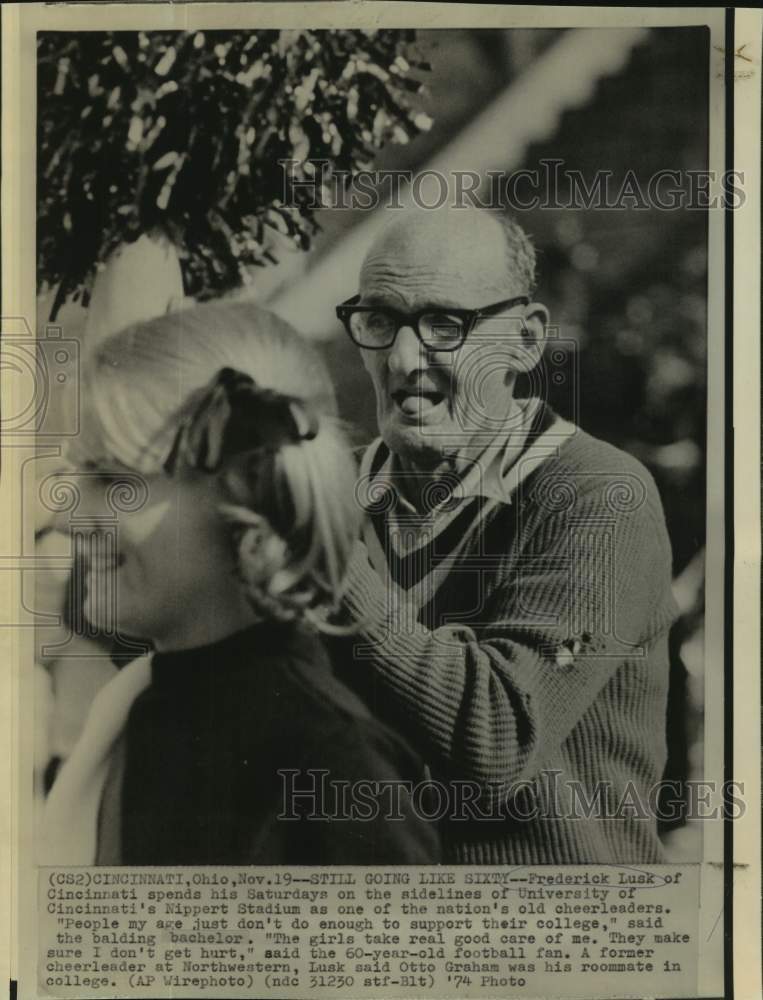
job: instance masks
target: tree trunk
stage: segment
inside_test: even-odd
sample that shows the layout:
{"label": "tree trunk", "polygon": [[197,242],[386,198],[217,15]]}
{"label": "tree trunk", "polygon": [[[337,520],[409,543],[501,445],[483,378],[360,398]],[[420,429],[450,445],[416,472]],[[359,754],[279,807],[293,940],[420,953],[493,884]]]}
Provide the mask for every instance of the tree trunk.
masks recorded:
{"label": "tree trunk", "polygon": [[165,237],[142,235],[135,243],[125,244],[116,251],[96,277],[88,309],[83,338],[85,350],[89,352],[106,337],[135,323],[152,319],[176,308],[184,302],[182,276],[176,247]]}

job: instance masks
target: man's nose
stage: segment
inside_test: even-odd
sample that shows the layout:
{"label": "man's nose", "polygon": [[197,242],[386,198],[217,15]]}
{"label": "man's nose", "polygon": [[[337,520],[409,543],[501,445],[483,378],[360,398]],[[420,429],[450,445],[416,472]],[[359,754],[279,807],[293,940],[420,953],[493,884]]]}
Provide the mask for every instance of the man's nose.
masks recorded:
{"label": "man's nose", "polygon": [[388,365],[391,373],[397,375],[406,377],[413,372],[427,367],[427,360],[426,351],[411,325],[404,325],[399,330],[395,341],[388,356]]}

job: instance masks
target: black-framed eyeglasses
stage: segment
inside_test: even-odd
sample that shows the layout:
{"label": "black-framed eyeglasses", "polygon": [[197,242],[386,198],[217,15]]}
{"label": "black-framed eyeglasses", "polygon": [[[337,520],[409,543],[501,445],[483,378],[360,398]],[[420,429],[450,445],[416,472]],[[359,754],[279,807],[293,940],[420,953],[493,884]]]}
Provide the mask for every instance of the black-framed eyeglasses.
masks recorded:
{"label": "black-framed eyeglasses", "polygon": [[527,296],[520,296],[476,309],[445,308],[441,309],[430,307],[408,314],[386,307],[357,304],[361,296],[357,295],[336,307],[336,314],[343,324],[353,342],[362,349],[377,350],[391,348],[400,329],[404,326],[411,326],[422,344],[431,351],[454,351],[460,347],[479,319],[504,311],[517,305],[527,305],[530,301]]}

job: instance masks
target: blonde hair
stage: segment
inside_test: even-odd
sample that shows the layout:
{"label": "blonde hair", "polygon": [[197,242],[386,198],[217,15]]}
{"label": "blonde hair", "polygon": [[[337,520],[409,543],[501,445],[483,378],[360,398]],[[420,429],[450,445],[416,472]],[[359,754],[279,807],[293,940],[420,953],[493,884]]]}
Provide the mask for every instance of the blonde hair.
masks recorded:
{"label": "blonde hair", "polygon": [[220,510],[230,527],[239,577],[253,609],[268,618],[308,622],[324,631],[335,631],[328,619],[340,600],[343,579],[359,530],[361,512],[355,500],[356,468],[346,436],[336,416],[335,398],[328,372],[320,356],[289,324],[266,310],[246,302],[222,302],[197,306],[129,327],[100,344],[88,360],[86,379],[87,410],[81,446],[93,460],[114,461],[147,475],[162,472],[190,402],[225,367],[252,377],[258,387],[298,399],[318,417],[315,437],[289,441],[272,450],[256,448],[226,460],[218,472],[226,501]]}

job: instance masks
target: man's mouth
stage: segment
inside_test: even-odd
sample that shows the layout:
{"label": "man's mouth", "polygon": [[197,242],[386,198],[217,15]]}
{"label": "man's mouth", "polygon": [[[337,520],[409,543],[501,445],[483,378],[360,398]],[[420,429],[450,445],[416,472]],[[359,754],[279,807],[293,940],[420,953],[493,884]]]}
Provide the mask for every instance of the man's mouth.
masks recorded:
{"label": "man's mouth", "polygon": [[397,390],[390,395],[398,408],[405,414],[409,416],[423,415],[429,412],[444,401],[445,397],[444,393],[431,390],[405,388]]}

